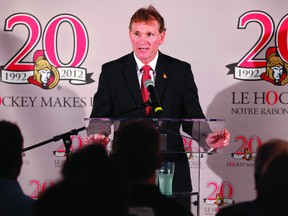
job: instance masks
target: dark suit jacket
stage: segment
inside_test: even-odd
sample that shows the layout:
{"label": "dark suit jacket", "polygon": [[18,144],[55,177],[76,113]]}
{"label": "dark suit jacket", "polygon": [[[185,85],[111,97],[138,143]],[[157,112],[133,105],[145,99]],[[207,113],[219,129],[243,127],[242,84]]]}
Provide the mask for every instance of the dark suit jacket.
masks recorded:
{"label": "dark suit jacket", "polygon": [[[102,71],[100,75],[98,89],[94,96],[93,107],[90,118],[101,118],[105,117],[114,118],[127,118],[132,119],[147,118],[145,111],[141,106],[143,103],[137,73],[137,65],[132,52],[116,60],[107,63],[102,66]],[[205,118],[199,102],[198,91],[195,83],[190,64],[171,57],[159,52],[159,57],[156,66],[156,70],[155,89],[161,104],[163,108],[163,112],[157,118],[175,118],[179,119],[186,118],[201,119]],[[178,162],[175,166],[175,172],[173,182],[173,190],[178,191],[188,191],[192,190],[188,160],[186,154],[177,154],[177,156],[168,155],[169,159]],[[181,136],[170,134],[167,138],[168,151],[180,151],[184,152],[184,149]],[[165,128],[179,133],[180,124],[172,124]]]}
{"label": "dark suit jacket", "polygon": [[[125,118],[143,118],[147,117],[144,109],[140,108],[143,103],[138,79],[136,71],[137,66],[132,52],[114,61],[109,62],[103,65],[99,80],[98,90],[94,96],[93,107],[91,117],[109,117],[114,118],[118,117]],[[156,66],[156,73],[155,88],[161,104],[163,108],[163,112],[158,118],[205,118],[201,107],[199,103],[198,92],[191,69],[190,64],[184,62],[163,54],[159,51],[159,57]]]}

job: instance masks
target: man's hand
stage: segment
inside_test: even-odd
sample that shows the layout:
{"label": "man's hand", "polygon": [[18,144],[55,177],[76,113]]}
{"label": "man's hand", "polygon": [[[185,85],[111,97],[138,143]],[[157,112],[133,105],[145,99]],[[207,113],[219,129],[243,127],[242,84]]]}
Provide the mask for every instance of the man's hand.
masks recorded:
{"label": "man's hand", "polygon": [[89,136],[85,138],[84,143],[85,144],[100,144],[104,145],[105,149],[110,141],[110,139],[107,135],[103,134],[92,134],[94,135],[89,135]]}
{"label": "man's hand", "polygon": [[212,149],[222,148],[228,145],[229,145],[230,136],[230,132],[227,131],[227,129],[222,130],[224,131],[220,131],[211,133],[207,136],[206,141],[207,145]]}

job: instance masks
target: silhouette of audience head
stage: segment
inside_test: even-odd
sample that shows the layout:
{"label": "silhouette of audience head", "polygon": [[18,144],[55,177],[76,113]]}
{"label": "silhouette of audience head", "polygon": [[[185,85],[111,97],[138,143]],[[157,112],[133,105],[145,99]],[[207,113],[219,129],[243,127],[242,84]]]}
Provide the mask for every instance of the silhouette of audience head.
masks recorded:
{"label": "silhouette of audience head", "polygon": [[64,180],[71,181],[80,182],[84,179],[86,181],[95,180],[99,181],[106,180],[105,178],[99,178],[99,173],[108,175],[112,174],[111,169],[111,163],[106,151],[103,145],[97,144],[91,144],[85,146],[81,149],[71,154],[70,159],[66,160],[62,168],[61,172]]}
{"label": "silhouette of audience head", "polygon": [[117,169],[108,156],[105,147],[100,144],[90,144],[73,153],[65,163],[61,171],[63,179],[45,191],[39,199],[36,206],[36,216],[57,215],[92,215],[110,216],[119,215],[128,215],[127,192],[126,184]]}
{"label": "silhouette of audience head", "polygon": [[23,142],[24,140],[20,129],[17,124],[5,120],[1,120],[0,123],[0,215],[6,216],[10,215],[17,216],[32,216],[33,210],[34,200],[30,197],[24,193],[18,181],[18,177],[20,174],[23,162],[22,156],[23,146]]}
{"label": "silhouette of audience head", "polygon": [[256,191],[259,192],[259,187],[261,180],[263,169],[267,163],[268,162],[280,154],[284,153],[288,153],[288,143],[286,140],[280,139],[271,139],[265,142],[258,148],[257,153],[255,160],[255,165],[254,174]]}
{"label": "silhouette of audience head", "polygon": [[113,147],[113,151],[112,156],[114,160],[116,160],[121,170],[131,183],[136,184],[140,183],[155,182],[155,170],[158,169],[161,163],[160,138],[159,132],[151,123],[143,121],[131,121],[121,124],[115,136]]}
{"label": "silhouette of audience head", "polygon": [[19,127],[16,124],[3,120],[1,121],[0,122],[0,178],[15,180],[17,179],[20,173],[23,161],[22,160],[23,141],[23,137]]}
{"label": "silhouette of audience head", "polygon": [[160,132],[155,126],[152,121],[138,120],[129,120],[131,121],[121,123],[115,135],[112,150],[112,159],[118,166],[120,171],[126,178],[129,188],[129,210],[132,215],[142,215],[138,212],[146,211],[144,212],[148,213],[143,215],[184,215],[191,216],[192,214],[189,209],[174,200],[163,195],[155,183],[155,178],[156,176],[155,171],[159,168],[162,161],[162,153],[160,148],[161,140]]}
{"label": "silhouette of audience head", "polygon": [[286,151],[272,158],[267,162],[263,168],[262,173],[259,192],[259,197],[261,201],[260,210],[260,214],[258,214],[262,216],[287,215],[287,197],[288,189],[287,185],[288,177],[288,168],[287,170],[288,162],[288,155],[287,151]]}

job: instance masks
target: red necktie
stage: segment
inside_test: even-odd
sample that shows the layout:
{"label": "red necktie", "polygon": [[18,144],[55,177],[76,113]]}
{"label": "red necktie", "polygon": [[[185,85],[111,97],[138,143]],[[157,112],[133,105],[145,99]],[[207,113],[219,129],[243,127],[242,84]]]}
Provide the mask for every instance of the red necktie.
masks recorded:
{"label": "red necktie", "polygon": [[[144,84],[146,80],[150,80],[151,78],[149,74],[149,73],[151,69],[152,68],[148,65],[144,65],[142,68],[143,73],[142,77],[141,86],[141,91],[143,102],[146,103],[148,101],[149,97],[149,93]],[[148,106],[144,109],[146,109],[146,114],[148,115],[151,109],[151,106]]]}

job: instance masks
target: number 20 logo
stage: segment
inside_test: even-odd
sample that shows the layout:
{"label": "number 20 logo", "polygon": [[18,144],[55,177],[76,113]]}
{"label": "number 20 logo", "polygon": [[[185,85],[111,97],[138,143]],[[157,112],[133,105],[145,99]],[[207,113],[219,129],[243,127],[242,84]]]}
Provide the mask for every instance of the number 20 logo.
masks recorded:
{"label": "number 20 logo", "polygon": [[[255,60],[254,58],[264,47],[268,45],[273,35],[274,31],[274,23],[271,17],[267,14],[263,12],[259,11],[253,11],[243,14],[239,19],[238,28],[242,29],[246,27],[248,23],[252,22],[256,22],[260,24],[261,28],[261,34],[257,42],[251,49],[242,59],[238,64],[238,66],[247,67],[265,67],[266,63],[265,59],[259,60]],[[281,57],[285,62],[288,62],[288,51],[287,47],[288,43],[287,41],[288,37],[288,15],[285,15],[280,22],[277,27],[275,36],[276,42],[276,46]]]}
{"label": "number 20 logo", "polygon": [[[259,54],[267,47],[266,53],[270,48],[274,48],[277,50],[277,54],[284,62],[288,63],[288,39],[288,15],[285,15],[281,20],[276,28],[273,19],[267,13],[260,11],[248,11],[240,16],[238,22],[238,29],[247,29],[248,24],[255,23],[259,24],[261,28],[261,31],[257,41],[252,47],[239,61],[236,65],[235,68],[234,78],[244,80],[262,80],[261,75],[267,71],[266,67],[268,55],[264,58],[259,57]],[[269,44],[274,35],[275,39],[275,46],[268,47]]]}
{"label": "number 20 logo", "polygon": [[[88,33],[83,23],[75,16],[68,14],[60,14],[51,19],[47,24],[43,32],[42,43],[42,48],[45,52],[45,56],[49,63],[58,68],[60,73],[60,79],[73,79],[75,83],[86,83],[86,70],[80,67],[84,61],[88,53],[89,44],[88,43]],[[25,26],[28,30],[28,35],[26,40],[23,45],[6,64],[3,72],[6,76],[5,80],[18,83],[25,83],[28,77],[32,75],[34,67],[34,62],[25,62],[24,58],[36,48],[42,36],[42,30],[40,22],[33,15],[25,13],[17,13],[8,17],[5,22],[5,31],[13,31],[16,26]],[[71,58],[65,62],[61,61],[58,47],[59,41],[59,37],[61,26],[65,23],[71,27],[72,33],[67,33],[73,36],[73,47],[71,52]],[[14,80],[18,77],[18,81]]]}
{"label": "number 20 logo", "polygon": [[[46,57],[54,66],[59,67],[69,66],[78,67],[82,64],[86,57],[88,52],[88,35],[84,25],[78,18],[72,15],[67,14],[63,14],[55,17],[50,20],[47,25],[44,31],[43,36],[43,48],[46,52]],[[35,48],[39,41],[41,36],[41,26],[39,22],[33,15],[22,13],[12,15],[6,19],[5,26],[5,31],[12,31],[16,25],[23,25],[27,27],[28,31],[28,37],[26,42],[15,56],[9,60],[5,67],[6,70],[24,71],[33,70],[33,63],[27,63],[23,62],[24,57],[26,56]],[[74,48],[72,57],[70,61],[66,64],[60,61],[59,55],[57,51],[57,34],[61,26],[65,22],[70,23],[74,38]]]}

